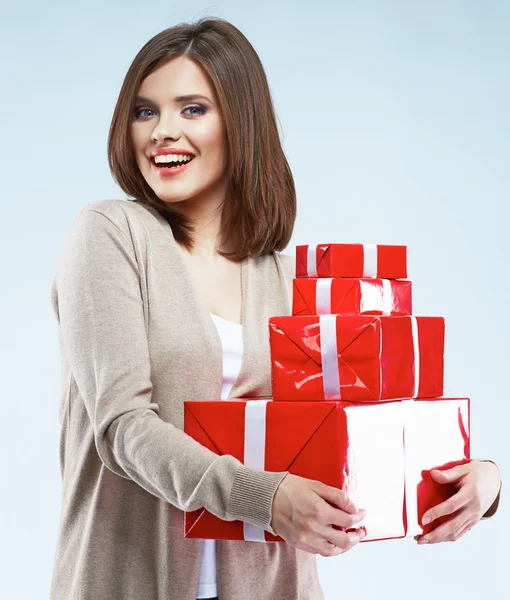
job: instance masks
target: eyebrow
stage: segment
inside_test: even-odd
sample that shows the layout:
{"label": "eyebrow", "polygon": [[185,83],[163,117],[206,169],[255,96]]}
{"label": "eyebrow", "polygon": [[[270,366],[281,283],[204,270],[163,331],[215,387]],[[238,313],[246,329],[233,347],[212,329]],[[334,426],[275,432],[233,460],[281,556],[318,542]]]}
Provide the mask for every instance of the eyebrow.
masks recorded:
{"label": "eyebrow", "polygon": [[[187,95],[183,95],[175,97],[174,100],[176,102],[187,102],[196,100],[201,99],[206,101],[211,102],[211,100],[205,96],[198,94],[189,94]],[[136,96],[135,103],[142,102],[153,103],[149,98],[142,96]]]}

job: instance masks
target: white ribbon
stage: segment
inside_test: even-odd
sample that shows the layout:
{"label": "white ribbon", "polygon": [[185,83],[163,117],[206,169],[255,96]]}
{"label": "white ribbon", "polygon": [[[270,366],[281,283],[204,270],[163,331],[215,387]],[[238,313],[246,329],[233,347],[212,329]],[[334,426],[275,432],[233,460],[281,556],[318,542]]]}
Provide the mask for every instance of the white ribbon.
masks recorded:
{"label": "white ribbon", "polygon": [[382,283],[383,290],[382,299],[383,306],[382,307],[382,315],[390,315],[392,311],[393,305],[393,291],[392,286],[390,280],[386,279],[381,279]]}
{"label": "white ribbon", "polygon": [[415,316],[410,316],[411,321],[412,337],[414,352],[414,389],[413,393],[412,398],[418,398],[420,379],[420,363],[419,340],[418,331],[417,320]]}
{"label": "white ribbon", "polygon": [[[268,400],[253,400],[246,402],[245,409],[244,454],[244,465],[253,468],[261,470],[265,470],[265,451],[266,429],[266,412]],[[265,542],[265,529],[243,521],[244,535],[244,539],[248,541],[254,541]]]}
{"label": "white ribbon", "polygon": [[418,483],[421,478],[415,454],[413,442],[415,439],[416,417],[415,409],[416,407],[414,399],[402,399],[401,404],[403,415],[403,432],[404,454],[404,486],[407,526],[406,537],[414,536],[423,532],[418,521]]}
{"label": "white ribbon", "polygon": [[324,394],[325,400],[341,400],[339,371],[336,328],[336,315],[320,315],[319,318],[322,371]]}
{"label": "white ribbon", "polygon": [[377,255],[377,245],[373,244],[363,244],[363,277],[366,278],[370,277],[374,278],[377,277],[378,266]]}
{"label": "white ribbon", "polygon": [[308,277],[317,277],[317,245],[309,245],[307,249],[307,273]]}
{"label": "white ribbon", "polygon": [[318,278],[316,282],[316,315],[331,314],[331,289],[333,278]]}
{"label": "white ribbon", "polygon": [[[393,290],[390,280],[386,279],[375,279],[368,282],[359,279],[360,291],[360,314],[376,311],[380,311],[384,315],[390,315],[393,307]],[[378,287],[377,282],[381,282],[382,290]]]}

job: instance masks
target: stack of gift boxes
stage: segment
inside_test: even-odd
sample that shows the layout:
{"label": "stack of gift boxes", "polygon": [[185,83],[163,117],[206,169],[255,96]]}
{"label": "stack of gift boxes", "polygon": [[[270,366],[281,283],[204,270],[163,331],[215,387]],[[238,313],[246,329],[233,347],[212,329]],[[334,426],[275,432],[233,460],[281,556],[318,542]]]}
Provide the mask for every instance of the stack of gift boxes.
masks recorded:
{"label": "stack of gift boxes", "polygon": [[[216,453],[233,455],[247,466],[268,471],[285,471],[342,489],[356,505],[368,512],[359,525],[367,530],[363,542],[423,534],[442,523],[440,518],[429,527],[420,525],[423,512],[455,493],[454,486],[437,484],[429,475],[432,468],[449,468],[469,461],[470,410],[468,398],[442,398],[444,366],[444,318],[412,315],[412,282],[407,279],[406,247],[364,244],[327,244],[296,247],[296,276],[293,281],[292,316],[275,316],[269,319],[269,338],[272,372],[272,398],[185,402],[185,432]],[[185,515],[185,537],[263,541],[284,541],[279,537],[243,521],[223,521],[203,508]]]}

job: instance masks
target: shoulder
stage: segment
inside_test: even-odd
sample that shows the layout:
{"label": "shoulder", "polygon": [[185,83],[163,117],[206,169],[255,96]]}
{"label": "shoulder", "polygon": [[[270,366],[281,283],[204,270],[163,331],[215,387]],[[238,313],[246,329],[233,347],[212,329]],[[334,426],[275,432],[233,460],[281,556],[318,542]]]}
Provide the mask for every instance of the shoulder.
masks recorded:
{"label": "shoulder", "polygon": [[249,258],[255,269],[265,269],[276,270],[284,273],[288,277],[293,277],[295,272],[295,257],[277,251],[273,251],[258,257]]}
{"label": "shoulder", "polygon": [[292,289],[293,283],[293,279],[295,276],[295,259],[293,256],[276,251],[273,251],[258,259],[257,264],[259,265],[258,269],[263,269],[267,277],[276,277],[285,282],[286,287]]}
{"label": "shoulder", "polygon": [[286,254],[279,252],[275,252],[275,255],[277,255],[282,263],[285,267],[287,269],[295,269],[296,259],[294,255]]}
{"label": "shoulder", "polygon": [[135,200],[108,199],[92,201],[82,206],[72,222],[68,235],[81,235],[96,239],[102,237],[106,239],[114,237],[124,241],[131,247],[146,247],[149,243],[149,238],[161,232],[164,219],[155,209]]}
{"label": "shoulder", "polygon": [[295,256],[274,251],[275,259],[279,261],[288,279],[292,279],[295,277],[296,261]]}
{"label": "shoulder", "polygon": [[133,261],[146,245],[144,241],[147,237],[144,219],[151,218],[150,213],[133,201],[119,200],[96,200],[83,205],[72,221],[65,235],[61,255],[61,261],[71,261],[73,265],[86,261],[103,259],[107,256],[112,259],[114,255],[122,255],[129,260]]}
{"label": "shoulder", "polygon": [[105,227],[112,226],[120,230],[130,238],[135,230],[136,232],[136,224],[146,211],[136,201],[128,200],[112,199],[110,200],[104,199],[90,202],[84,205],[79,212],[75,221],[103,223]]}

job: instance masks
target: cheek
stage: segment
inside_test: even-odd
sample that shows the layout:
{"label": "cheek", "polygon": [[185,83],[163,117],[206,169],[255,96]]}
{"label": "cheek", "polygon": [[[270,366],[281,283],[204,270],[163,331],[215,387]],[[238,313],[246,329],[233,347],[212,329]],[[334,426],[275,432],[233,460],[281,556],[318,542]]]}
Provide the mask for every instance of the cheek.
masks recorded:
{"label": "cheek", "polygon": [[225,144],[225,135],[220,123],[204,122],[202,126],[196,128],[193,133],[193,142],[200,148],[203,153],[215,154],[218,156],[223,153]]}

